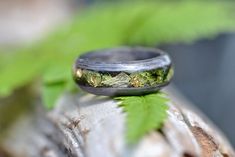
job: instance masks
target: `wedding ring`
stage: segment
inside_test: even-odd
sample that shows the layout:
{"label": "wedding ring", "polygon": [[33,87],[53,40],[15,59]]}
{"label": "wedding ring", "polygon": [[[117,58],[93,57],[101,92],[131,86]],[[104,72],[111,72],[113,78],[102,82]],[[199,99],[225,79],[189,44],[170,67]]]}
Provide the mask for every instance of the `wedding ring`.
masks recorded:
{"label": "wedding ring", "polygon": [[173,70],[171,60],[168,54],[158,49],[153,48],[137,47],[118,47],[120,48],[105,49],[89,52],[82,55],[77,59],[73,67],[73,76],[75,81],[79,86],[82,89],[87,92],[97,95],[113,96],[130,95],[141,95],[155,92],[159,90],[163,87],[169,84],[173,76]]}

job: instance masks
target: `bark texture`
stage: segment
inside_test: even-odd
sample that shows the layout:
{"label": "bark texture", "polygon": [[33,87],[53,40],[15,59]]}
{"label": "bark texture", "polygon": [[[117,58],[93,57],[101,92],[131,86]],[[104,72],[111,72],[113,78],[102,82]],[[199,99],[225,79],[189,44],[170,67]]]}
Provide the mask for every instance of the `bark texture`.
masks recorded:
{"label": "bark texture", "polygon": [[19,116],[16,122],[9,128],[7,133],[1,143],[0,156],[1,154],[12,156],[23,157],[231,157],[235,156],[233,149],[227,140],[219,130],[202,114],[188,102],[176,91],[171,88],[166,91],[171,97],[172,101],[169,105],[168,118],[161,131],[153,131],[148,134],[137,144],[131,147],[125,144],[125,115],[115,101],[107,97],[99,97],[88,94],[72,95],[66,94],[59,100],[56,108],[50,112],[46,112],[38,106],[33,112]]}

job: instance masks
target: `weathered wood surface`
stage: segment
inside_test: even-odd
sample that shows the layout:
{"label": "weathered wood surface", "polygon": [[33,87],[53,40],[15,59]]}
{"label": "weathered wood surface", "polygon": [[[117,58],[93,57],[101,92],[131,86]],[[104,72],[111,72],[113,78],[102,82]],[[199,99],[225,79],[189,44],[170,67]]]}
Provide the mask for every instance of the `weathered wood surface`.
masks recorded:
{"label": "weathered wood surface", "polygon": [[169,117],[165,123],[162,131],[154,131],[146,135],[139,143],[134,146],[129,146],[125,145],[125,115],[116,102],[106,97],[99,97],[89,94],[81,95],[64,95],[58,102],[57,108],[47,113],[41,109],[39,104],[35,111],[18,118],[15,124],[11,126],[10,130],[2,142],[2,148],[7,151],[11,156],[38,157],[64,157],[68,156],[75,157],[231,157],[235,156],[232,148],[227,140],[213,124],[198,111],[194,108],[183,98],[172,89],[165,91],[169,94],[173,101],[169,104],[170,108],[168,112]]}

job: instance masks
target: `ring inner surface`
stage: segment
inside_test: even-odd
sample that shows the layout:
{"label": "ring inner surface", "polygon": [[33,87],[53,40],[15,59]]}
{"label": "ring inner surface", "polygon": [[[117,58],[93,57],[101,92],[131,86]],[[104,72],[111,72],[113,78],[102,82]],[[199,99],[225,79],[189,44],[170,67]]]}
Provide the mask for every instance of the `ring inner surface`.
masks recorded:
{"label": "ring inner surface", "polygon": [[138,61],[150,59],[161,56],[160,55],[160,51],[159,53],[154,50],[150,50],[152,49],[145,51],[147,50],[138,49],[118,48],[119,49],[105,50],[97,52],[88,53],[81,56],[80,55],[80,59],[84,59],[93,62],[97,62],[114,63],[129,62],[134,61]]}

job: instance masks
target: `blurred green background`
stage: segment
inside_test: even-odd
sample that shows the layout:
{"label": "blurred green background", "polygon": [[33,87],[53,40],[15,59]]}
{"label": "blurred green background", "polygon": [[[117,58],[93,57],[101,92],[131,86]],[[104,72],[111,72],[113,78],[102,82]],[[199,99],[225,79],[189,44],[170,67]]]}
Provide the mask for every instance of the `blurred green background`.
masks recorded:
{"label": "blurred green background", "polygon": [[[170,1],[96,1],[54,0],[49,2],[45,0],[17,1],[11,0],[9,1],[0,1],[0,5],[4,8],[0,13],[0,119],[0,135],[23,110],[31,111],[30,103],[32,99],[38,99],[43,102],[44,106],[50,109],[54,106],[56,101],[65,91],[70,92],[78,90],[71,79],[71,67],[76,57],[80,54],[90,50],[114,47],[122,45],[137,46],[135,45],[158,47],[170,53],[175,65],[175,76],[173,83],[184,95],[196,105],[224,131],[235,146],[235,138],[233,121],[235,109],[234,105],[235,101],[234,95],[235,91],[235,51],[235,37],[233,33],[235,26],[235,6],[233,1],[217,1],[213,0],[207,1],[178,0]],[[25,93],[20,92],[23,88]],[[32,90],[35,95],[31,96]]]}

